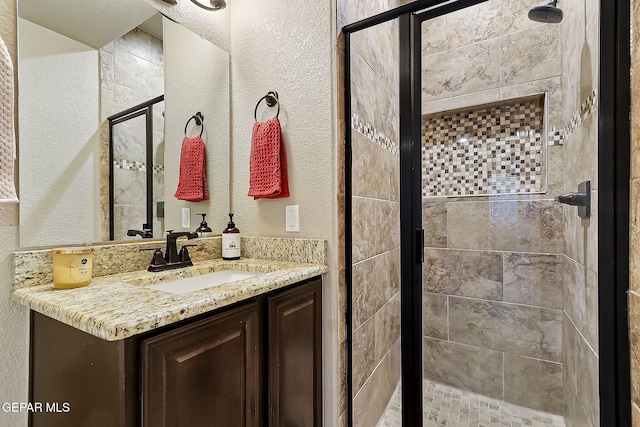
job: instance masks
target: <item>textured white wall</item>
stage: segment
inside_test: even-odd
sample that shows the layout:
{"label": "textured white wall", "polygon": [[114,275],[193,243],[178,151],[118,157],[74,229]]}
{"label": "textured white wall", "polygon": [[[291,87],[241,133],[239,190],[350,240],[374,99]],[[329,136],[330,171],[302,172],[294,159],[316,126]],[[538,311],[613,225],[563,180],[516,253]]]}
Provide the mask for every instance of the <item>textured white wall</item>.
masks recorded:
{"label": "textured white wall", "polygon": [[[233,148],[232,196],[239,227],[245,234],[267,236],[310,237],[326,239],[330,242],[330,272],[324,279],[324,425],[338,425],[338,312],[337,255],[338,232],[336,179],[337,175],[335,125],[335,35],[334,2],[298,2],[294,0],[230,0],[227,9],[214,13],[206,12],[187,1],[173,7],[159,0],[144,0],[231,53],[232,132]],[[254,104],[269,90],[278,90],[282,103],[281,118],[290,171],[291,199],[254,201],[245,195],[248,189],[248,161]],[[0,401],[26,400],[28,354],[26,349],[28,332],[26,311],[6,299],[0,305],[2,324],[2,380],[0,384]],[[0,235],[5,243],[0,250],[0,272],[6,295],[10,288],[11,267],[10,252],[17,249],[17,212],[10,207],[0,208]],[[15,39],[15,5],[0,2],[0,34]],[[288,204],[300,204],[301,233],[284,233],[284,206]],[[0,425],[26,425],[26,417],[0,413]]]}
{"label": "textured white wall", "polygon": [[[28,401],[28,310],[10,301],[8,295],[12,285],[13,266],[11,253],[19,248],[18,205],[1,204],[0,209],[0,273],[0,328],[0,391],[0,403]],[[9,49],[13,59],[14,67],[17,62],[16,33],[16,2],[0,2],[0,35]],[[6,413],[0,410],[0,426],[27,426],[27,414]]]}
{"label": "textured white wall", "polygon": [[[214,232],[219,233],[227,226],[229,207],[228,199],[229,185],[229,140],[230,136],[229,113],[229,57],[227,53],[183,26],[164,18],[165,85],[165,229],[182,230],[181,212],[183,207],[191,208],[191,226],[188,230],[193,231],[198,227],[201,218],[196,213],[206,213],[208,223]],[[202,136],[206,144],[207,164],[207,180],[210,200],[199,202],[184,202],[173,197],[178,185],[180,152],[186,121],[198,111],[203,112],[205,127]],[[196,136],[200,129],[192,120],[189,126],[189,136]]]}
{"label": "textured white wall", "polygon": [[[232,205],[237,227],[246,235],[321,238],[329,240],[331,272],[324,278],[323,308],[324,402],[324,425],[338,426],[338,382],[337,267],[337,207],[334,79],[335,5],[328,1],[266,0],[228,0],[228,8],[231,12],[232,175]],[[289,172],[290,198],[269,200],[261,199],[256,201],[247,196],[249,181],[249,158],[254,109],[258,100],[270,90],[278,91],[281,103],[280,120],[282,127]],[[285,233],[285,205],[300,205],[300,233]],[[265,120],[275,114],[275,109],[266,108],[263,102],[257,119]]]}
{"label": "textured white wall", "polygon": [[[161,13],[200,35],[229,53],[230,49],[230,7],[217,11],[207,11],[199,7],[190,1],[178,1],[177,5],[172,5],[162,0],[142,0],[152,5]],[[235,0],[227,0],[228,4]]]}
{"label": "textured white wall", "polygon": [[98,52],[92,48],[23,19],[19,19],[20,41],[19,97],[20,113],[19,133],[22,143],[19,150],[21,193],[20,213],[22,224],[20,239],[22,246],[80,243],[100,240],[99,221],[98,171],[99,149],[99,71]]}

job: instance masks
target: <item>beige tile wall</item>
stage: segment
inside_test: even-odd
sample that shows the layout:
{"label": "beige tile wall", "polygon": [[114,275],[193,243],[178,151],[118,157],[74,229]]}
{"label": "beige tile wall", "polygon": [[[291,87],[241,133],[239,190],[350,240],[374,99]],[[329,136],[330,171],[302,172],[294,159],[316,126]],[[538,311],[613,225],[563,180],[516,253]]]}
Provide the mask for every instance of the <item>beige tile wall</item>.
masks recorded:
{"label": "beige tile wall", "polygon": [[[427,219],[423,225],[428,234],[431,223],[439,224],[436,235],[441,238],[432,240],[438,247],[426,247],[423,271],[425,377],[450,385],[517,404],[559,414],[563,413],[562,357],[563,279],[562,231],[561,210],[549,216],[539,209],[540,201],[476,202],[453,201],[446,203],[423,203],[423,211]],[[485,215],[472,208],[480,206]]]}
{"label": "beige tile wall", "polygon": [[[573,207],[563,205],[565,257],[563,270],[564,320],[564,384],[566,423],[568,427],[599,426],[598,367],[597,279],[597,213],[598,193],[597,170],[597,106],[585,108],[596,91],[598,82],[598,56],[599,46],[598,31],[590,31],[586,29],[599,27],[599,3],[576,0],[564,0],[562,4],[564,19],[561,26],[562,78],[563,116],[566,124],[572,121],[578,125],[570,132],[566,132],[563,174],[564,192],[576,191],[578,183],[587,179],[592,180],[592,216],[588,219],[579,219]],[[582,118],[575,122],[576,112],[585,111]]]}
{"label": "beige tile wall", "polygon": [[400,358],[399,231],[399,187],[397,63],[397,24],[392,22],[352,35],[352,104],[355,128],[351,130],[353,146],[352,177],[352,259],[353,385],[354,426],[376,426],[400,379]]}

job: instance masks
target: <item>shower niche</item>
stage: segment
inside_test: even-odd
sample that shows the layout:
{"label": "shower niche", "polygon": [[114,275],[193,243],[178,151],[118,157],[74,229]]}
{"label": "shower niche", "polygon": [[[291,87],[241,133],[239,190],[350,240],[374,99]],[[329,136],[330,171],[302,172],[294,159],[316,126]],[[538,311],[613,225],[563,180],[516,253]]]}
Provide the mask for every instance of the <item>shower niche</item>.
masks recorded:
{"label": "shower niche", "polygon": [[463,197],[520,194],[538,194],[547,192],[547,145],[556,143],[556,130],[547,131],[545,108],[546,94],[529,96],[431,114],[422,115],[422,197]]}

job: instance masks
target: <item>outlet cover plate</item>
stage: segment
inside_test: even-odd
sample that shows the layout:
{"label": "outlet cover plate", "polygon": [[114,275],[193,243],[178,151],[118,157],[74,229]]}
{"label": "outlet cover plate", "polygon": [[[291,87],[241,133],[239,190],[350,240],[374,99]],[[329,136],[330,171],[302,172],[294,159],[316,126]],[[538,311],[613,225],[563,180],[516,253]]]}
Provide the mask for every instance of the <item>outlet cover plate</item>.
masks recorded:
{"label": "outlet cover plate", "polygon": [[189,229],[191,228],[190,219],[190,208],[182,208],[182,228]]}
{"label": "outlet cover plate", "polygon": [[287,205],[286,208],[286,232],[300,232],[299,215],[299,205]]}

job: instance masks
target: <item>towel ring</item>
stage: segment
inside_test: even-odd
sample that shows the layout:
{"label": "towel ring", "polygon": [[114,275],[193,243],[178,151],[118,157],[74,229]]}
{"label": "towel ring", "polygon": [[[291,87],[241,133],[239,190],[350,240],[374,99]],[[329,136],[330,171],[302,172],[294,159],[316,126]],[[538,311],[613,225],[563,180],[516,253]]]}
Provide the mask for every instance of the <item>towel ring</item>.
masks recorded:
{"label": "towel ring", "polygon": [[185,126],[185,131],[184,129],[185,138],[187,135],[187,130],[188,126],[191,121],[191,120],[195,120],[195,122],[197,126],[201,126],[200,136],[203,136],[202,135],[204,127],[203,121],[204,123],[204,117],[202,113],[198,112],[190,118],[187,122]]}
{"label": "towel ring", "polygon": [[277,118],[279,115],[280,109],[280,105],[278,101],[278,93],[274,91],[270,91],[258,101],[254,110],[254,118],[257,123],[257,111],[258,107],[264,99],[267,105],[267,106],[272,107],[276,105],[276,103],[278,107],[277,112],[275,117]]}

